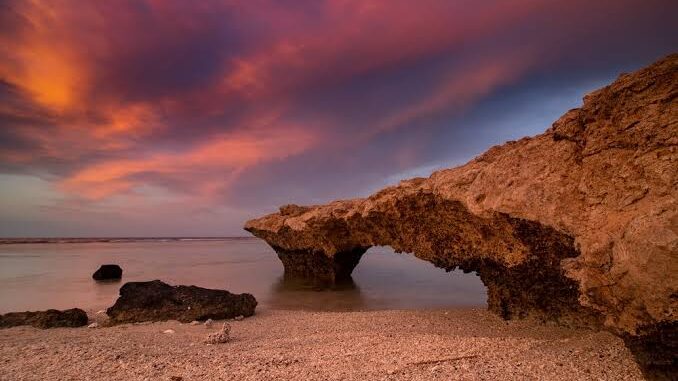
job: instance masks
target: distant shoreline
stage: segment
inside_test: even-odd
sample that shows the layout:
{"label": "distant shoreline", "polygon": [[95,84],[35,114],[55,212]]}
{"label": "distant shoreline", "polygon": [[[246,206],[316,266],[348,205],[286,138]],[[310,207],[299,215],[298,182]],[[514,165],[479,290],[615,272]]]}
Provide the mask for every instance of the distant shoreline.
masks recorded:
{"label": "distant shoreline", "polygon": [[254,237],[240,236],[238,237],[45,237],[27,238],[23,237],[11,238],[0,238],[0,245],[13,244],[36,244],[75,243],[120,243],[143,242],[166,242],[189,241],[218,241],[241,240],[248,240],[257,239]]}

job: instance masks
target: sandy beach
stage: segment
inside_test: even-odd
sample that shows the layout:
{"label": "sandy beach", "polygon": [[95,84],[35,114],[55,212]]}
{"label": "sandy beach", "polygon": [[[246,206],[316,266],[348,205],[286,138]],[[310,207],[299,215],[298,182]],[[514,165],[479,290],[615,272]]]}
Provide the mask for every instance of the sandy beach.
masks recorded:
{"label": "sandy beach", "polygon": [[175,321],[135,324],[101,328],[61,328],[42,330],[26,326],[0,330],[0,380],[272,380],[608,380],[643,380],[642,375],[622,340],[608,333],[569,329],[541,324],[532,320],[504,321],[482,309],[428,310],[347,312],[312,312],[273,310],[261,310],[253,317],[238,321],[230,321],[232,341],[224,344],[206,345],[203,339],[222,325],[218,321],[210,328],[200,325],[181,324]]}
{"label": "sandy beach", "polygon": [[678,21],[678,0],[595,1],[313,0],[299,1],[73,0],[0,0],[0,381],[421,380],[615,380],[678,381]]}

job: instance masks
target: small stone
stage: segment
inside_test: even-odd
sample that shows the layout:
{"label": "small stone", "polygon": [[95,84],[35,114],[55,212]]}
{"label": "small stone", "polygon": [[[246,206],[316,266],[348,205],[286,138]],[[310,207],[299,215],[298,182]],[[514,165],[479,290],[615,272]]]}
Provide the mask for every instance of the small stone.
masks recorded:
{"label": "small stone", "polygon": [[193,326],[197,325],[200,325],[201,323],[199,321],[195,320],[191,322],[190,325],[195,325]]}
{"label": "small stone", "polygon": [[206,344],[219,344],[228,342],[230,339],[230,325],[224,322],[220,331],[215,332],[208,335],[205,341]]}
{"label": "small stone", "polygon": [[88,328],[98,328],[99,326],[100,325],[96,322],[93,323],[89,325],[88,324]]}
{"label": "small stone", "polygon": [[243,315],[239,315],[235,317],[234,320],[236,321],[240,321],[244,319],[244,316]]}
{"label": "small stone", "polygon": [[101,314],[105,314],[107,312],[104,310],[100,310],[96,312],[97,315]]}
{"label": "small stone", "polygon": [[204,324],[206,328],[211,328],[212,324],[213,324],[213,320],[211,319],[207,319]]}
{"label": "small stone", "polygon": [[175,331],[171,329],[166,329],[168,330],[163,331],[163,334],[174,334],[175,332]]}

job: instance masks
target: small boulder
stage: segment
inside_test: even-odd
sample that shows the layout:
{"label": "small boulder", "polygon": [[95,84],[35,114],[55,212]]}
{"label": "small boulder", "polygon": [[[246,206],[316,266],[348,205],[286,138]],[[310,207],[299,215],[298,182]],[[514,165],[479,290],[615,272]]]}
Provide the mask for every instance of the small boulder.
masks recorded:
{"label": "small boulder", "polygon": [[98,328],[99,326],[98,322],[95,322],[89,325],[88,324],[88,328]]}
{"label": "small boulder", "polygon": [[82,309],[76,308],[61,311],[53,309],[42,311],[12,312],[0,316],[0,328],[7,328],[16,326],[27,325],[43,329],[61,327],[78,327],[87,325],[88,321],[87,314]]}
{"label": "small boulder", "polygon": [[109,324],[117,324],[147,321],[156,321],[177,320],[184,323],[188,323],[194,320],[201,320],[213,319],[217,320],[230,319],[240,315],[247,316],[253,316],[257,302],[252,294],[233,294],[225,290],[206,289],[194,286],[172,286],[158,280],[147,282],[130,282],[123,285],[120,289],[120,296],[114,305],[107,309],[107,314],[110,318]]}
{"label": "small boulder", "polygon": [[106,264],[101,266],[92,276],[93,279],[98,281],[113,280],[118,280],[122,278],[122,274],[123,270],[119,265],[113,264]]}

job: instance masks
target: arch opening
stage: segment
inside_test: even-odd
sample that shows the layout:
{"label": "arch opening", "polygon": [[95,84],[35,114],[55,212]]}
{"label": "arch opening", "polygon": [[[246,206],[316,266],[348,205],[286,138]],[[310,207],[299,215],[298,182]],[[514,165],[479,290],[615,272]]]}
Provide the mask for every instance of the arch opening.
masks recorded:
{"label": "arch opening", "polygon": [[[487,290],[476,273],[465,273],[460,269],[448,272],[436,267],[431,263],[408,253],[397,254],[390,246],[373,246],[361,256],[359,265],[347,276],[337,277],[332,281],[322,277],[310,277],[307,271],[296,273],[288,271],[282,274],[272,290],[276,295],[276,304],[285,308],[336,311],[429,308],[487,308]],[[293,269],[300,264],[295,260]],[[289,267],[291,261],[286,261]]]}
{"label": "arch opening", "polygon": [[359,265],[354,269],[353,278],[367,293],[373,294],[386,303],[397,308],[410,308],[487,307],[487,289],[482,282],[478,274],[474,272],[464,272],[460,269],[448,271],[436,267],[428,261],[423,260],[410,253],[396,253],[390,246],[373,246],[363,256]]}

